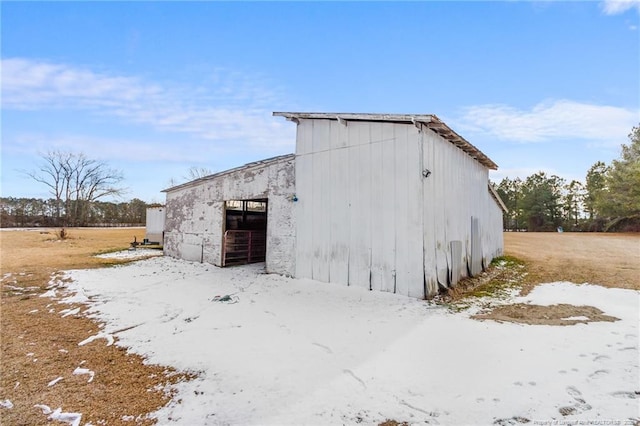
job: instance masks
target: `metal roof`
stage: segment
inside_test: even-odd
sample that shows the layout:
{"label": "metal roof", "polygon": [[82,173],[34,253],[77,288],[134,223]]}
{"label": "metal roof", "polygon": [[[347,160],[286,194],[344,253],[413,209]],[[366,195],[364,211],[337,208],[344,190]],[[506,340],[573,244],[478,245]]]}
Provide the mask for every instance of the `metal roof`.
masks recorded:
{"label": "metal roof", "polygon": [[493,184],[490,181],[488,184],[489,192],[493,198],[503,211],[504,213],[508,213],[509,211],[500,196]]}
{"label": "metal roof", "polygon": [[281,116],[293,121],[301,119],[322,119],[342,121],[346,122],[351,121],[362,121],[385,122],[413,124],[421,124],[433,131],[459,148],[481,164],[492,170],[497,170],[498,166],[492,160],[473,145],[450,128],[436,116],[432,114],[390,114],[368,113],[324,113],[302,112],[273,112],[273,116]]}
{"label": "metal roof", "polygon": [[241,166],[216,173],[203,177],[181,184],[163,190],[160,192],[170,192],[187,187],[206,181],[210,180],[232,173],[245,170],[262,167],[282,161],[290,160],[295,158],[294,154],[283,155],[274,157],[245,164]]}

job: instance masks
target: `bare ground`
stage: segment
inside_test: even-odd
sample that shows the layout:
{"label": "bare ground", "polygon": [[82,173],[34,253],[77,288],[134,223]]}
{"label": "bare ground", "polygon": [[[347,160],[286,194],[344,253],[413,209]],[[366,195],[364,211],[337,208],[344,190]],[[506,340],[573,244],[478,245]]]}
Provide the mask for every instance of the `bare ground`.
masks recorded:
{"label": "bare ground", "polygon": [[[125,349],[106,345],[105,340],[99,339],[82,347],[77,344],[99,331],[99,325],[82,315],[84,306],[61,304],[47,297],[39,297],[46,289],[52,274],[61,269],[87,268],[108,266],[121,262],[93,257],[96,253],[127,248],[135,235],[140,242],[144,229],[70,229],[70,239],[58,240],[54,230],[22,231],[0,231],[1,262],[0,337],[1,356],[0,361],[0,401],[10,400],[14,408],[0,408],[0,425],[45,425],[52,424],[35,404],[44,404],[54,410],[60,407],[63,412],[82,413],[82,423],[118,425],[123,424],[154,424],[153,420],[146,417],[147,413],[157,410],[168,402],[171,397],[163,391],[165,385],[186,378],[162,366],[145,365],[141,357],[127,353]],[[95,379],[89,382],[89,376],[72,374],[78,366],[95,372]],[[62,317],[60,310],[81,307],[79,314]],[[63,379],[53,385],[48,385],[59,376]]]}
{"label": "bare ground", "polygon": [[[60,407],[66,412],[83,413],[82,423],[118,425],[153,424],[145,415],[166,404],[170,397],[162,389],[169,383],[189,379],[189,375],[180,375],[162,366],[146,365],[141,357],[129,354],[115,345],[107,346],[102,338],[84,346],[77,346],[79,342],[99,331],[99,325],[82,315],[83,306],[77,305],[61,305],[54,300],[39,297],[46,289],[51,275],[60,270],[109,266],[123,261],[94,258],[95,253],[126,249],[134,236],[142,240],[144,229],[70,229],[70,239],[60,241],[53,230],[21,231],[0,231],[0,356],[0,403],[8,398],[15,406],[11,409],[0,407],[0,424],[15,425],[41,425],[52,424],[35,404],[45,404],[54,409]],[[522,286],[525,293],[539,283],[559,281],[586,282],[612,287],[640,289],[640,234],[505,233],[505,253],[526,261],[526,278],[515,268],[489,272],[484,278],[475,280],[474,285],[482,285],[494,280]],[[555,313],[532,307],[511,305],[494,312],[496,320],[513,321],[529,321],[536,317],[549,319],[555,315],[562,325],[567,323],[562,318],[581,316],[594,320],[616,320],[588,307],[556,306]],[[95,379],[90,383],[86,375],[72,375],[77,366],[95,371]],[[79,314],[62,317],[60,310],[81,307]],[[64,378],[50,387],[51,381],[59,377]],[[499,287],[489,287],[486,292],[499,291]]]}
{"label": "bare ground", "polygon": [[[471,281],[471,285],[466,294],[474,295],[488,287],[494,295],[512,283],[521,289],[520,294],[527,294],[538,284],[561,281],[596,284],[604,286],[640,290],[640,234],[534,233],[504,233],[506,255],[525,261],[522,270],[512,267],[504,269],[496,268]],[[615,321],[619,319],[606,315],[594,306],[578,306],[563,304],[544,306],[528,304],[514,304],[494,306],[489,303],[484,312],[472,317],[481,320],[489,320],[545,325],[568,326],[580,323],[603,321]]]}
{"label": "bare ground", "polygon": [[546,306],[518,303],[514,304],[497,306],[487,313],[475,315],[471,318],[480,319],[490,319],[498,321],[524,323],[524,324],[555,325],[567,326],[581,323],[585,323],[601,321],[611,322],[619,320],[618,318],[606,315],[599,309],[592,306],[577,306],[566,304],[559,304]]}
{"label": "bare ground", "polygon": [[589,283],[605,286],[640,290],[640,234],[568,233],[550,233],[506,232],[504,236],[505,254],[513,256],[527,261],[530,275],[534,278],[529,282],[529,288],[543,282],[569,281],[576,283]]}

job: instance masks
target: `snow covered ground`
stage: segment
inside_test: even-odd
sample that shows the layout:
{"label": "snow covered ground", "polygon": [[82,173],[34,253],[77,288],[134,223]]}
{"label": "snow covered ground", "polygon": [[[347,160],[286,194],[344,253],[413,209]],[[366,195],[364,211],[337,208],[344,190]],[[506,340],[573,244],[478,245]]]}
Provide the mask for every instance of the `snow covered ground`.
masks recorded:
{"label": "snow covered ground", "polygon": [[163,254],[162,250],[146,248],[143,247],[129,250],[113,252],[97,255],[96,257],[102,258],[123,259],[135,259],[151,257],[156,256],[162,256]]}
{"label": "snow covered ground", "polygon": [[640,419],[639,317],[640,292],[566,283],[542,284],[526,297],[514,298],[514,302],[540,304],[565,303],[594,306],[621,321],[558,326],[530,325],[473,320],[468,312],[453,313],[443,307],[395,295],[262,273],[261,264],[222,269],[210,265],[158,257],[114,268],[70,271],[73,282],[67,285],[69,309],[89,302],[91,315],[105,325],[100,333],[77,344],[105,345],[115,341],[155,363],[198,373],[198,379],[177,384],[178,393],[169,405],[154,414],[161,424],[199,425],[230,424],[376,424],[388,418],[418,424],[515,424],[529,420],[533,424],[628,424]]}

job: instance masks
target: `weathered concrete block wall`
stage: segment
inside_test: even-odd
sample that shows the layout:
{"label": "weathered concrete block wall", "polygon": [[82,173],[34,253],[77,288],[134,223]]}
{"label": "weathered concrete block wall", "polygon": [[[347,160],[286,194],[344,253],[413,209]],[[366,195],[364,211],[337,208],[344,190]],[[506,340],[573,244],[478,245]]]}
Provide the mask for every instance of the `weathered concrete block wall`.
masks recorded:
{"label": "weathered concrete block wall", "polygon": [[295,264],[295,223],[292,212],[293,196],[295,192],[294,157],[290,155],[255,163],[204,178],[167,190],[164,250],[166,255],[187,260],[207,262],[221,267],[224,223],[224,202],[228,200],[257,199],[264,198],[268,199],[267,223],[267,248],[266,265],[267,271],[293,276]]}

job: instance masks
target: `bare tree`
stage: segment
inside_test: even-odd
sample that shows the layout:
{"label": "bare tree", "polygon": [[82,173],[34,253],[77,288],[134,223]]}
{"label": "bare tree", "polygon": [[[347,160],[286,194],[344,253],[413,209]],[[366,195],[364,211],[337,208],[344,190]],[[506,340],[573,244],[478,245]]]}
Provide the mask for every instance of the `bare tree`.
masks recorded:
{"label": "bare tree", "polygon": [[[125,189],[117,186],[123,179],[122,172],[109,168],[107,164],[103,162],[87,158],[85,154],[59,151],[51,151],[42,155],[42,161],[37,171],[26,172],[26,174],[35,180],[48,186],[56,201],[56,217],[64,225],[85,225],[91,203],[107,196],[121,196]],[[64,205],[64,219],[61,213]]]}
{"label": "bare tree", "polygon": [[57,151],[52,151],[41,156],[43,161],[41,163],[38,170],[25,173],[36,181],[44,184],[49,187],[50,192],[54,197],[56,202],[55,207],[55,218],[60,223],[63,204],[63,196],[68,194],[66,186],[68,181],[68,174],[66,166],[70,159],[71,154]]}
{"label": "bare tree", "polygon": [[196,179],[208,176],[214,173],[212,170],[204,167],[199,167],[193,166],[188,169],[187,175],[183,177],[185,180],[189,181],[196,180]]}

